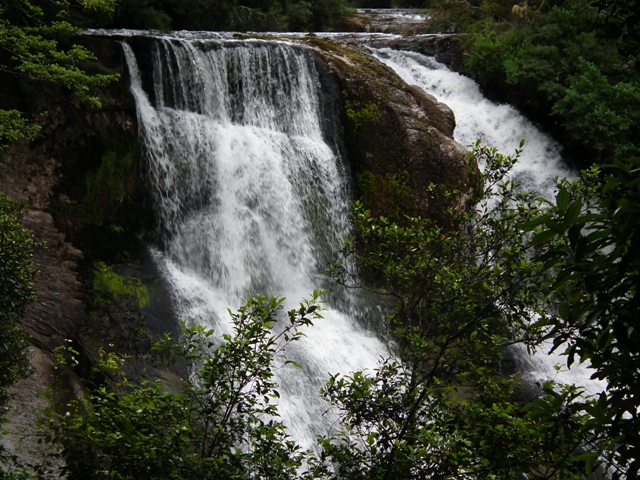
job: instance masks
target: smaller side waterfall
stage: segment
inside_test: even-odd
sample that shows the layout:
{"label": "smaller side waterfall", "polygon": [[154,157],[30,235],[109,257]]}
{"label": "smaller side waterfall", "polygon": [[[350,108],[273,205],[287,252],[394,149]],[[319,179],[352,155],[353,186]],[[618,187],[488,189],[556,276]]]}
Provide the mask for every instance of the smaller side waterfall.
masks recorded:
{"label": "smaller side waterfall", "polygon": [[456,120],[455,139],[466,146],[472,145],[479,139],[487,146],[497,148],[501,153],[512,154],[522,139],[526,141],[523,153],[513,172],[514,179],[526,189],[538,192],[548,198],[553,198],[553,180],[558,177],[563,178],[576,176],[574,172],[564,166],[559,145],[511,106],[496,104],[483,96],[478,85],[471,79],[452,71],[434,59],[417,53],[387,49],[373,51],[377,57],[393,69],[408,83],[419,87],[451,108],[455,115]]}
{"label": "smaller side waterfall", "polygon": [[[444,65],[431,58],[417,53],[387,49],[373,51],[379,59],[396,71],[407,83],[418,86],[452,109],[456,117],[455,139],[465,145],[472,145],[479,139],[487,146],[497,148],[500,153],[509,154],[517,148],[521,140],[525,140],[524,150],[512,173],[512,178],[525,189],[536,192],[548,199],[554,199],[554,178],[574,178],[576,174],[563,164],[559,145],[511,106],[495,104],[483,96],[477,84],[469,78],[451,71]],[[587,393],[594,394],[606,388],[606,383],[590,379],[592,373],[585,364],[574,364],[569,371],[566,367],[566,359],[558,354],[548,355],[543,350],[528,356],[525,346],[516,346],[515,351],[525,378],[533,382],[551,380],[561,383],[584,386]],[[551,350],[551,343],[542,348]],[[563,365],[556,371],[556,365]]]}
{"label": "smaller side waterfall", "polygon": [[[343,161],[324,139],[321,123],[320,83],[313,59],[308,51],[282,42],[243,41],[152,36],[153,82],[151,93],[143,89],[135,53],[127,43],[123,44],[138,112],[140,133],[146,148],[150,181],[159,222],[157,259],[172,286],[181,318],[213,327],[218,333],[231,333],[226,308],[237,308],[240,298],[258,293],[287,296],[289,309],[324,283],[317,273],[326,267],[328,255],[339,250],[343,239],[348,235],[348,191]],[[360,327],[346,308],[342,312],[333,307],[286,354],[303,367],[278,370],[281,397],[279,410],[292,435],[304,448],[314,445],[316,435],[325,433],[334,420],[323,415],[327,407],[318,392],[330,373],[344,373],[376,366],[379,358],[386,355],[386,348],[374,334]]]}

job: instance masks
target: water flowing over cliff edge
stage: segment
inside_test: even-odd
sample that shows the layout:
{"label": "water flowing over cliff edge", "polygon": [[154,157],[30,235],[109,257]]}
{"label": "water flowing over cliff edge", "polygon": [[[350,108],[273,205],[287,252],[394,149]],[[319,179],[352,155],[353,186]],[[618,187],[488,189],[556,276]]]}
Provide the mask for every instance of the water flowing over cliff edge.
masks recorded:
{"label": "water flowing over cliff edge", "polygon": [[[348,235],[347,212],[350,195],[340,139],[333,137],[340,127],[322,128],[329,112],[323,109],[321,82],[312,51],[285,42],[161,37],[152,42],[153,74],[148,93],[143,90],[133,51],[124,43],[137,105],[141,136],[145,143],[163,247],[156,254],[172,284],[181,316],[225,332],[224,309],[252,292],[273,292],[294,300],[325,282],[317,276]],[[487,102],[473,83],[423,55],[383,49],[374,53],[405,80],[455,108],[457,115],[456,138],[467,146],[478,139],[505,152],[514,151],[521,139],[527,140],[527,148],[512,177],[525,187],[552,197],[554,177],[572,175],[562,164],[558,146],[512,108]],[[301,372],[286,369],[279,377],[283,393],[280,411],[295,437],[307,446],[334,421],[329,417],[322,421],[325,406],[316,395],[327,372],[348,373],[356,369],[375,367],[378,359],[388,353],[372,331],[363,330],[358,321],[358,300],[343,291],[327,316],[290,355],[304,367]],[[529,361],[523,353],[518,354],[531,380],[553,377],[560,381],[584,383],[588,371],[555,373],[553,366],[562,359],[546,357],[543,352]],[[356,70],[345,70],[345,63],[322,44],[312,42],[345,84]],[[391,105],[382,86],[368,92],[378,105]],[[437,129],[413,134],[422,141],[443,135]],[[424,108],[427,122],[447,112]],[[454,163],[439,161],[436,169],[456,168]],[[370,172],[384,163],[379,160],[366,164]],[[368,127],[375,131],[393,130],[377,123]],[[372,148],[372,155],[383,153],[389,161],[389,150]],[[426,181],[430,175],[413,175],[414,183]],[[409,115],[414,123],[421,115],[413,109]],[[406,164],[417,163],[409,156]]]}
{"label": "water flowing over cliff edge", "polygon": [[[346,47],[336,35],[274,40],[241,39],[232,35],[181,33],[174,36],[137,32],[101,33],[123,41],[145,154],[144,172],[153,200],[157,223],[148,237],[153,238],[152,255],[170,286],[178,317],[214,326],[219,333],[228,331],[226,308],[236,307],[240,297],[260,292],[286,296],[291,306],[316,288],[330,285],[319,275],[349,232],[347,210],[354,193],[350,178],[366,170],[379,175],[408,170],[415,214],[424,214],[430,207],[418,193],[428,182],[469,181],[469,173],[464,166],[465,146],[481,137],[491,145],[495,137],[508,142],[495,145],[508,154],[523,137],[527,142],[523,159],[548,174],[543,180],[526,168],[517,173],[519,181],[549,189],[551,177],[564,174],[557,146],[545,139],[538,141],[539,132],[505,105],[487,114],[488,105],[475,86],[430,59],[417,54],[380,50],[375,54],[387,65],[372,59],[366,49]],[[317,393],[327,374],[374,367],[379,357],[387,354],[386,346],[367,325],[366,308],[377,309],[350,293],[331,289],[329,311],[289,355],[303,366],[281,372],[282,391],[281,412],[292,433],[305,446],[332,423]],[[358,105],[377,104],[383,115],[355,126],[347,123],[340,110],[345,98]],[[423,67],[431,71],[431,84],[422,84],[418,71]],[[74,334],[85,321],[78,313]],[[470,94],[464,101],[455,96],[460,91]],[[548,362],[532,372],[549,367]]]}
{"label": "water flowing over cliff edge", "polygon": [[[162,247],[155,252],[172,286],[180,318],[211,326],[220,333],[230,333],[226,309],[238,306],[239,298],[261,292],[286,296],[291,307],[325,282],[317,275],[348,233],[347,213],[349,198],[345,163],[326,141],[321,126],[322,117],[318,75],[310,52],[280,42],[227,42],[163,38],[152,43],[154,103],[144,91],[133,51],[124,43],[137,108],[141,137],[146,149]],[[281,391],[280,411],[293,436],[310,448],[316,435],[323,432],[323,420],[329,424],[335,420],[322,416],[326,408],[317,394],[327,373],[374,367],[387,350],[374,333],[365,331],[353,318],[352,299],[347,298],[341,305],[333,305],[308,333],[308,337],[287,354],[303,368],[288,368],[278,372]]]}

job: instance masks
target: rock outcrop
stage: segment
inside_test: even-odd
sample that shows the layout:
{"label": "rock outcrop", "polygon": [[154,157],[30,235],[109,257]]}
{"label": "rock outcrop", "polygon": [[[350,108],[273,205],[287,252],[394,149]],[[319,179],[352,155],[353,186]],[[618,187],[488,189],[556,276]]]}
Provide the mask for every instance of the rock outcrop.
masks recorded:
{"label": "rock outcrop", "polygon": [[[380,178],[400,177],[410,190],[410,199],[404,206],[405,213],[415,216],[429,217],[430,208],[427,188],[430,183],[449,185],[464,189],[471,184],[476,171],[466,163],[467,151],[453,139],[455,121],[452,111],[446,106],[417,87],[407,85],[397,74],[359,47],[351,46],[325,39],[311,37],[305,40],[306,44],[313,48],[320,58],[319,69],[330,72],[335,76],[344,97],[346,116],[346,142],[349,160],[356,179],[363,174]],[[359,187],[361,195],[363,186],[361,181]]]}
{"label": "rock outcrop", "polygon": [[[463,36],[458,34],[419,34],[417,35],[372,35],[367,38],[364,43],[374,48],[390,48],[396,50],[400,50],[411,51],[425,55],[434,57],[437,61],[445,64],[450,69],[459,73],[464,73],[462,40]],[[344,40],[352,42],[357,39],[350,40],[348,37]]]}
{"label": "rock outcrop", "polygon": [[355,15],[346,16],[334,28],[337,30],[342,30],[358,32],[369,32],[392,33],[407,35],[413,35],[421,33],[426,33],[428,31],[427,18],[427,14],[413,9],[359,9]]}
{"label": "rock outcrop", "polygon": [[[38,394],[51,386],[53,379],[54,349],[69,339],[81,353],[82,368],[95,361],[101,348],[138,356],[131,364],[138,375],[147,369],[151,337],[168,331],[176,333],[177,323],[169,305],[169,296],[156,271],[143,257],[136,235],[140,225],[140,214],[133,207],[143,195],[137,172],[137,127],[134,107],[124,80],[106,90],[102,110],[89,110],[70,100],[52,101],[45,116],[41,116],[42,130],[32,141],[23,140],[0,152],[0,191],[12,198],[26,203],[30,210],[21,221],[33,234],[40,246],[34,253],[36,302],[28,306],[22,324],[32,346],[32,375],[12,386],[12,404],[8,415],[7,434],[2,439],[4,446],[30,464],[41,464],[44,447],[33,434],[39,411],[46,401]],[[155,286],[149,307],[133,309],[114,298],[112,314],[97,314],[87,307],[92,296],[93,264],[104,244],[118,248],[126,242],[131,253],[126,259],[136,265],[127,273]],[[102,206],[87,202],[88,178],[103,167],[105,155],[130,156],[134,159],[126,170],[121,172],[123,189],[105,202],[101,191],[95,197]],[[122,74],[121,49],[117,42],[90,39],[105,66]],[[162,373],[149,372],[148,378],[157,378]]]}

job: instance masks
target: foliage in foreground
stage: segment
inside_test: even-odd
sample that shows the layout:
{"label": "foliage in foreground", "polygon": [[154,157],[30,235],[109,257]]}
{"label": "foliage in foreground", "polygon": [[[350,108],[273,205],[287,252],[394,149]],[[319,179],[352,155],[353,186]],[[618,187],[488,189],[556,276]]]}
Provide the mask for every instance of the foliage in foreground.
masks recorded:
{"label": "foliage in foreground", "polygon": [[[640,159],[632,157],[583,172],[575,181],[560,180],[555,202],[535,200],[504,182],[494,193],[485,191],[488,202],[470,214],[452,209],[449,223],[470,229],[446,231],[429,221],[410,219],[403,225],[356,210],[355,243],[347,244],[347,252],[356,257],[360,272],[370,276],[369,282],[397,300],[396,312],[391,319],[404,364],[389,362],[373,375],[333,376],[324,395],[343,411],[349,445],[324,440],[328,452],[337,451],[349,475],[376,478],[458,478],[462,471],[474,477],[513,478],[523,474],[530,478],[558,478],[589,475],[601,466],[616,478],[637,478],[640,474],[640,381],[640,339],[637,327],[640,305],[637,289],[640,278]],[[566,356],[569,368],[575,361],[588,362],[595,378],[607,381],[607,388],[593,398],[584,398],[580,387],[545,385],[543,395],[523,407],[512,403],[510,395],[498,394],[515,386],[508,380],[499,381],[497,364],[505,345],[519,341],[532,346],[546,340]],[[476,149],[476,158],[487,160],[486,182],[511,161],[486,149]],[[439,460],[427,465],[426,460],[442,446],[446,450]],[[455,452],[458,471],[446,471],[447,461]],[[457,391],[461,400],[451,401],[450,391]],[[460,439],[450,445],[452,432]],[[430,468],[435,469],[425,477],[419,476]]]}
{"label": "foliage in foreground", "polygon": [[[160,382],[131,383],[119,370],[124,359],[112,354],[103,356],[79,399],[60,406],[56,399],[59,391],[50,392],[51,405],[41,426],[45,440],[53,444],[65,461],[64,478],[159,479],[178,478],[182,479],[295,478],[304,458],[299,447],[287,437],[283,424],[278,420],[275,404],[279,395],[273,372],[288,363],[282,356],[285,346],[303,336],[299,328],[309,326],[320,317],[319,292],[314,292],[311,298],[282,317],[283,298],[254,296],[231,317],[234,327],[234,335],[224,335],[221,343],[213,339],[213,331],[200,326],[184,326],[184,339],[175,345],[168,336],[155,348],[171,362],[178,358],[186,360],[193,373],[185,382],[181,393],[169,393]],[[60,351],[61,370],[67,363],[73,365],[77,353],[68,348]]]}
{"label": "foliage in foreground", "polygon": [[[538,212],[534,198],[500,181],[515,160],[479,146],[475,153],[487,162],[485,207],[474,211],[458,203],[459,194],[450,192],[447,229],[427,220],[410,219],[402,226],[372,217],[356,208],[356,240],[347,244],[346,253],[356,255],[360,271],[397,300],[396,312],[390,319],[398,347],[397,358],[384,361],[376,371],[331,376],[322,393],[344,422],[338,435],[320,438],[318,453],[304,452],[287,436],[274,405],[278,391],[272,375],[286,346],[300,337],[299,327],[309,325],[318,315],[317,295],[288,314],[285,326],[276,322],[283,300],[269,297],[254,297],[232,317],[235,332],[217,344],[203,327],[187,327],[184,341],[173,347],[169,338],[156,350],[185,360],[193,373],[180,393],[169,393],[158,383],[133,384],[119,373],[122,359],[106,354],[81,398],[61,407],[53,394],[43,427],[44,436],[66,461],[65,478],[263,478],[352,479],[503,478],[579,478],[585,461],[592,462],[594,456],[579,449],[584,418],[582,403],[573,408],[578,392],[570,386],[556,393],[549,385],[546,394],[524,406],[514,400],[515,379],[503,374],[501,360],[505,345],[518,341],[534,345],[542,332],[527,323],[533,313],[549,318],[537,293],[550,281],[542,263],[531,260],[524,231],[516,226],[532,220]],[[352,277],[344,265],[334,267],[346,282]],[[367,254],[358,253],[353,242],[368,243]]]}
{"label": "foliage in foreground", "polygon": [[[11,200],[0,192],[0,436],[3,432],[1,427],[9,400],[8,388],[16,381],[29,373],[29,344],[20,327],[20,320],[27,305],[35,299],[33,280],[35,273],[31,263],[32,254],[36,243],[31,233],[19,223],[25,206]],[[0,444],[0,478],[4,478],[13,468],[14,459],[6,455],[2,444]]]}
{"label": "foliage in foreground", "polygon": [[[394,312],[388,319],[397,354],[372,371],[330,376],[322,395],[343,420],[338,434],[320,438],[318,453],[304,452],[288,437],[275,406],[279,391],[272,372],[284,364],[284,348],[301,337],[300,329],[319,317],[318,293],[282,319],[282,298],[252,297],[232,318],[235,333],[217,341],[204,327],[187,327],[184,340],[176,345],[168,338],[155,349],[169,360],[183,359],[193,373],[180,392],[169,392],[158,382],[133,383],[121,374],[122,358],[105,354],[75,401],[61,403],[61,389],[51,392],[41,435],[66,462],[63,478],[306,478],[310,479],[545,478],[584,478],[603,460],[616,476],[631,478],[638,475],[638,363],[640,343],[635,325],[640,305],[637,296],[639,264],[640,160],[634,159],[590,170],[575,182],[560,182],[555,202],[547,205],[503,179],[515,160],[478,145],[472,158],[486,164],[477,205],[460,203],[466,192],[432,188],[443,206],[437,221],[412,218],[397,219],[375,218],[359,205],[354,206],[354,237],[345,244],[345,254],[354,258],[358,271],[349,270],[350,263],[334,266],[333,273],[349,285],[373,289],[395,300]],[[20,206],[1,196],[2,285],[3,389],[26,371],[25,342],[17,334],[16,322],[33,295],[30,259],[33,238],[18,222]],[[556,348],[565,348],[569,365],[577,358],[590,362],[597,377],[608,380],[609,388],[593,400],[581,397],[579,387],[547,385],[527,398],[513,397],[518,385],[504,348],[517,342],[533,347],[548,338]],[[2,474],[8,478],[45,478],[24,469],[0,451]],[[60,362],[74,365],[74,350],[61,350]]]}
{"label": "foliage in foreground", "polygon": [[[395,300],[394,313],[388,318],[396,353],[373,371],[331,376],[321,392],[342,421],[338,434],[319,438],[317,453],[303,452],[288,435],[276,412],[278,390],[273,371],[287,363],[283,351],[319,316],[318,293],[284,316],[282,298],[252,297],[233,317],[234,333],[217,340],[203,327],[186,327],[184,340],[175,345],[168,337],[155,350],[169,361],[185,361],[192,374],[180,391],[169,391],[159,382],[132,383],[121,372],[123,358],[105,354],[75,400],[60,402],[63,383],[49,395],[50,405],[41,424],[42,436],[65,462],[62,478],[195,478],[325,479],[584,478],[604,462],[617,476],[631,478],[638,472],[638,341],[636,332],[638,267],[639,160],[631,160],[587,172],[578,182],[561,182],[555,202],[547,205],[503,179],[515,160],[478,145],[473,157],[486,165],[477,205],[459,203],[463,192],[433,188],[433,194],[445,202],[438,221],[408,218],[396,223],[354,206],[354,237],[345,244],[345,254],[354,258],[358,273],[349,269],[349,263],[334,266],[333,273],[349,285],[373,289]],[[514,397],[519,384],[504,350],[515,342],[534,347],[547,338],[554,341],[555,348],[566,348],[569,365],[577,358],[590,361],[596,376],[607,380],[610,387],[594,400],[582,397],[580,387],[549,384]],[[60,351],[61,373],[74,364],[77,354],[71,347]],[[14,478],[37,478],[3,459],[5,472]]]}
{"label": "foliage in foreground", "polygon": [[328,401],[341,411],[344,422],[343,439],[323,439],[324,455],[332,461],[340,478],[519,478],[579,478],[583,461],[594,457],[580,449],[583,412],[570,406],[579,393],[573,386],[554,391],[549,384],[545,396],[533,394],[526,407],[514,400],[513,392],[519,383],[511,376],[504,356],[506,347],[519,342],[534,347],[545,333],[532,318],[549,319],[552,313],[544,295],[552,282],[542,263],[533,259],[535,247],[528,242],[528,234],[518,226],[540,215],[539,200],[503,178],[517,159],[477,145],[472,158],[485,164],[481,197],[476,205],[460,205],[461,192],[433,189],[434,198],[448,205],[440,215],[440,222],[410,217],[401,223],[381,217],[376,219],[356,204],[354,238],[346,244],[346,254],[354,258],[359,271],[349,271],[343,264],[333,270],[346,284],[357,285],[364,279],[368,288],[374,287],[395,301],[395,312],[389,319],[400,360],[389,360],[371,375],[360,372],[347,376],[332,376],[324,392]]}
{"label": "foliage in foreground", "polygon": [[8,398],[6,389],[18,379],[28,373],[28,343],[18,325],[27,305],[35,299],[33,281],[35,272],[31,264],[31,258],[35,243],[32,234],[20,224],[19,219],[24,212],[24,206],[11,200],[0,192],[0,417]]}
{"label": "foliage in foreground", "polygon": [[640,297],[638,293],[640,278],[640,158],[632,158],[585,171],[583,177],[573,182],[561,181],[555,202],[548,211],[524,227],[537,233],[531,242],[545,246],[539,258],[556,276],[553,287],[559,306],[557,316],[540,322],[552,327],[546,336],[554,342],[554,348],[563,348],[570,366],[577,358],[581,362],[588,361],[594,370],[594,377],[606,381],[609,386],[587,407],[588,417],[583,435],[609,462],[615,477],[637,478],[640,474],[640,386],[637,376],[640,371],[640,332],[637,327],[640,310]]}
{"label": "foliage in foreground", "polygon": [[69,45],[68,38],[80,30],[67,21],[69,10],[80,6],[91,11],[112,12],[116,4],[115,0],[87,0],[77,3],[65,0],[53,2],[33,0],[0,1],[0,77],[7,88],[0,96],[0,149],[5,148],[12,142],[22,137],[33,137],[40,129],[39,123],[26,118],[22,110],[25,106],[23,95],[11,88],[16,82],[20,85],[35,84],[42,90],[42,85],[52,84],[59,85],[73,92],[78,100],[92,107],[100,107],[100,100],[94,90],[103,87],[116,79],[116,75],[90,74],[80,66],[96,58],[87,49],[76,44]]}

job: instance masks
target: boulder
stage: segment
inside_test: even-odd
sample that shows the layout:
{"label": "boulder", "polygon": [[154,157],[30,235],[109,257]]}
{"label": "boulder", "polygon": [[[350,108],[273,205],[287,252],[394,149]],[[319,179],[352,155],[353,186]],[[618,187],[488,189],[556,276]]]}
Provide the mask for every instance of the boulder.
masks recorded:
{"label": "boulder", "polygon": [[357,193],[363,194],[363,184],[357,180],[364,174],[381,178],[397,177],[410,188],[409,201],[405,206],[405,213],[414,216],[429,216],[430,208],[427,187],[431,184],[447,185],[469,191],[477,172],[477,166],[468,166],[466,149],[452,138],[456,120],[448,107],[417,87],[407,85],[398,75],[367,52],[364,48],[315,37],[307,37],[304,42],[316,52],[319,59],[318,67],[321,72],[329,72],[334,75],[344,98],[344,119],[347,154],[356,182]]}

